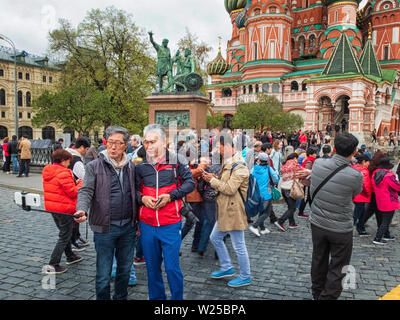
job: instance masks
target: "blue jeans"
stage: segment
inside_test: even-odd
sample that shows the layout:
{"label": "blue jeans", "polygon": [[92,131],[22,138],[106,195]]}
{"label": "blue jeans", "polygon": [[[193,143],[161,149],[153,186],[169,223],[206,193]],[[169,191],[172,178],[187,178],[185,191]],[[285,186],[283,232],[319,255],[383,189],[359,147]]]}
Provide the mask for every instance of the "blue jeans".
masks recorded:
{"label": "blue jeans", "polygon": [[126,300],[128,295],[128,285],[132,263],[133,263],[134,253],[136,238],[136,228],[129,223],[121,227],[113,225],[110,226],[110,233],[94,233],[94,237],[95,249],[97,254],[96,261],[96,296],[97,300],[111,300],[110,289],[110,283],[114,253],[117,261],[117,266],[115,282],[115,292],[113,298],[115,300]]}
{"label": "blue jeans", "polygon": [[221,268],[221,271],[225,272],[233,267],[229,254],[229,253],[223,240],[225,236],[229,233],[233,247],[237,256],[240,270],[240,280],[247,280],[250,276],[250,263],[248,254],[245,242],[244,231],[235,231],[223,232],[218,229],[218,222],[216,222],[212,231],[210,239],[215,248],[217,252]]}
{"label": "blue jeans", "polygon": [[143,258],[143,251],[142,247],[141,236],[140,236],[137,238],[136,251],[135,257],[140,259]]}
{"label": "blue jeans", "polygon": [[13,174],[18,174],[19,169],[18,162],[18,156],[17,154],[13,154],[12,153],[11,158],[13,165]]}
{"label": "blue jeans", "polygon": [[[136,282],[137,279],[134,266],[132,262],[132,264],[130,273],[129,282]],[[116,274],[117,266],[117,261],[115,256],[114,255],[112,269],[112,274]]]}
{"label": "blue jeans", "polygon": [[214,225],[216,221],[216,209],[217,211],[216,201],[204,201],[202,211],[202,215],[204,218],[204,222],[202,227],[200,239],[198,247],[198,252],[205,252],[209,241],[210,235],[214,227]]}
{"label": "blue jeans", "polygon": [[143,252],[146,260],[146,266],[148,278],[148,291],[150,300],[167,300],[162,274],[161,265],[164,259],[164,264],[168,282],[171,293],[171,300],[183,300],[183,276],[180,268],[179,259],[179,253],[182,240],[181,237],[181,229],[182,223],[180,222],[174,224],[157,227],[140,222],[140,226],[142,241]]}
{"label": "blue jeans", "polygon": [[354,205],[355,205],[354,209],[353,218],[354,225],[357,225],[357,229],[358,227],[362,232],[365,228],[364,225],[362,223],[363,220],[367,210],[368,210],[368,203],[360,202],[355,202]]}

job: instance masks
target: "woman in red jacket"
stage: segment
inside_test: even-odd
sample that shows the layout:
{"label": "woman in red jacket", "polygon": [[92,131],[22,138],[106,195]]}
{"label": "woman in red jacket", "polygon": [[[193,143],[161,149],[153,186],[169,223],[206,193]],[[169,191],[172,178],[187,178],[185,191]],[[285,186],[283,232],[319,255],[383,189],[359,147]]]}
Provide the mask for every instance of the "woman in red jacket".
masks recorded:
{"label": "woman in red jacket", "polygon": [[10,174],[10,173],[11,155],[9,154],[8,149],[9,138],[7,137],[5,138],[4,138],[2,147],[3,149],[5,160],[4,167],[3,165],[3,170],[6,174]]}
{"label": "woman in red jacket", "polygon": [[364,154],[358,154],[356,157],[358,163],[351,167],[359,171],[363,174],[363,190],[360,194],[353,198],[353,201],[355,205],[354,214],[353,213],[354,224],[360,236],[368,236],[370,235],[366,232],[364,224],[362,222],[366,213],[368,206],[371,201],[371,197],[372,189],[371,180],[368,168],[370,163],[370,160],[368,156]]}
{"label": "woman in red jacket", "polygon": [[394,166],[388,158],[383,158],[380,163],[377,170],[375,170],[372,176],[372,184],[376,197],[376,201],[378,212],[382,217],[382,221],[378,228],[375,238],[373,241],[374,244],[382,245],[387,243],[387,241],[394,240],[396,239],[390,235],[389,226],[396,210],[400,209],[400,206],[398,194],[400,191],[400,183],[396,180],[396,176],[391,171]]}
{"label": "woman in red jacket", "polygon": [[72,233],[73,219],[72,215],[76,212],[77,194],[79,189],[82,185],[82,180],[76,184],[71,170],[67,169],[73,156],[69,152],[63,149],[59,149],[53,152],[52,157],[53,164],[47,166],[42,170],[43,183],[45,210],[55,212],[71,214],[71,216],[52,214],[54,220],[59,231],[59,238],[52,253],[49,264],[49,269],[45,272],[48,274],[61,274],[68,270],[60,265],[61,258],[64,251],[67,258],[67,265],[82,261],[82,258],[77,256],[72,250],[70,241]]}

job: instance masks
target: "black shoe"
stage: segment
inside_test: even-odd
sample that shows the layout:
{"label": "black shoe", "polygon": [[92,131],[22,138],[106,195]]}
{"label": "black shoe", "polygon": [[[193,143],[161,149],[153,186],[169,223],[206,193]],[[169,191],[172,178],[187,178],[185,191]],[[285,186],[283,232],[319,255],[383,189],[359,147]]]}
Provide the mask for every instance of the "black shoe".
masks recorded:
{"label": "black shoe", "polygon": [[84,247],[89,246],[89,242],[84,240],[84,239],[80,237],[77,241],[78,244],[82,247]]}
{"label": "black shoe", "polygon": [[381,245],[386,245],[387,243],[387,241],[382,239],[380,240],[379,240],[375,238],[373,241],[374,244]]}
{"label": "black shoe", "polygon": [[198,251],[199,256],[204,257],[205,253],[206,252]]}
{"label": "black shoe", "polygon": [[364,230],[361,230],[357,229],[358,232],[360,237],[367,237],[371,235]]}
{"label": "black shoe", "polygon": [[49,265],[47,269],[46,270],[46,274],[52,275],[65,273],[68,269],[59,265]]}
{"label": "black shoe", "polygon": [[383,239],[383,240],[388,241],[394,241],[395,239],[395,237],[393,236],[387,236],[389,237],[384,236]]}
{"label": "black shoe", "polygon": [[67,260],[66,264],[69,265],[77,263],[83,260],[84,259],[76,255],[73,256],[69,258],[67,258]]}
{"label": "black shoe", "polygon": [[85,250],[85,247],[81,245],[76,242],[74,242],[72,243],[73,249],[74,251],[79,252]]}
{"label": "black shoe", "polygon": [[196,252],[199,250],[197,248],[193,247],[191,248],[191,252]]}

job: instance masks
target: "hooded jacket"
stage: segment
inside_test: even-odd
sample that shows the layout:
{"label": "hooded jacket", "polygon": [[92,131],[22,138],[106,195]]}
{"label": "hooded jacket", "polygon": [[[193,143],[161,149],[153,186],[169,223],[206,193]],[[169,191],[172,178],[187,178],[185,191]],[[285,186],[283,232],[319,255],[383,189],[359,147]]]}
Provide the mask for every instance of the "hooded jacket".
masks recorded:
{"label": "hooded jacket", "polygon": [[272,174],[275,179],[275,180],[279,182],[279,177],[275,171],[269,166],[259,165],[255,165],[252,172],[253,175],[256,180],[259,187],[260,192],[264,200],[270,200],[272,197],[271,185],[270,180],[271,180],[270,175]]}
{"label": "hooded jacket", "polygon": [[351,167],[359,171],[363,174],[363,190],[360,194],[353,198],[353,202],[360,203],[358,202],[365,203],[369,203],[371,202],[371,198],[372,188],[371,179],[369,174],[369,170],[367,168],[360,164],[356,164]]}
{"label": "hooded jacket", "polygon": [[79,188],[82,186],[82,181],[76,186],[72,171],[59,164],[46,165],[42,172],[43,181],[44,199],[45,210],[55,212],[73,214],[76,212],[77,196]]}
{"label": "hooded jacket", "polygon": [[385,169],[378,169],[373,172],[372,178],[372,182],[373,190],[375,193],[376,201],[378,210],[382,212],[387,212],[394,211],[400,209],[398,194],[400,191],[400,183],[396,179],[395,175],[389,170]]}

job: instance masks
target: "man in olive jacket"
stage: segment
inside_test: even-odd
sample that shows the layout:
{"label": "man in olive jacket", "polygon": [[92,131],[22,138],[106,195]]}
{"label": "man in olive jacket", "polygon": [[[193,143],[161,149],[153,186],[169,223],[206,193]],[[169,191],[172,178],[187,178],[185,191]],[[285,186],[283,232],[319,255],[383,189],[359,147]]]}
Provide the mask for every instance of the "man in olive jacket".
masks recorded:
{"label": "man in olive jacket", "polygon": [[220,153],[223,157],[223,165],[219,178],[215,177],[213,174],[203,173],[203,178],[206,182],[210,182],[211,187],[218,191],[217,202],[217,221],[211,234],[210,239],[216,250],[219,258],[221,269],[211,274],[212,279],[217,279],[229,277],[235,275],[235,271],[232,265],[231,260],[223,239],[229,233],[238,259],[240,271],[240,276],[228,282],[228,286],[233,287],[237,287],[246,286],[251,284],[250,269],[250,264],[244,236],[244,231],[248,225],[243,199],[246,200],[249,181],[249,171],[245,164],[240,152],[236,153],[233,144],[232,137],[229,133],[223,132],[218,139],[220,143]]}
{"label": "man in olive jacket", "polygon": [[[350,133],[336,135],[334,146],[334,156],[329,159],[316,159],[312,169],[310,193],[313,198],[310,219],[312,234],[313,249],[311,270],[312,286],[312,292],[314,299],[323,300],[330,300],[337,299],[343,290],[342,281],[346,274],[346,267],[350,264],[353,240],[353,215],[354,207],[352,199],[362,191],[363,185],[363,176],[361,172],[350,167],[350,160],[357,153],[358,139]],[[320,190],[315,196],[315,192],[318,187],[333,171],[341,166],[345,167],[331,178]]]}

